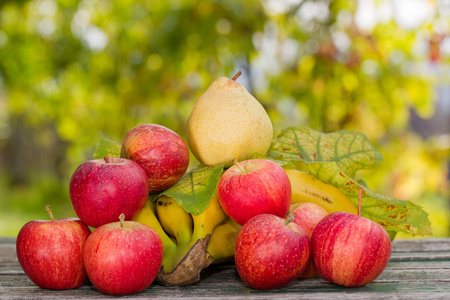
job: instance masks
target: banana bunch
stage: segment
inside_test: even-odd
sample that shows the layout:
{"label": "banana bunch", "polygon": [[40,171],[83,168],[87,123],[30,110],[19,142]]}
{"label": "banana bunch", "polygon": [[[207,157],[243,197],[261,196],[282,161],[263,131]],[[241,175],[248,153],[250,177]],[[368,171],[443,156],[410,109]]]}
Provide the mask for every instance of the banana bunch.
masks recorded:
{"label": "banana bunch", "polygon": [[190,214],[171,197],[161,195],[156,201],[148,200],[143,210],[133,219],[153,228],[160,235],[164,248],[164,256],[161,269],[157,279],[160,283],[170,286],[178,286],[191,284],[199,280],[200,272],[212,263],[223,262],[233,257],[235,241],[241,226],[230,219],[221,208],[216,195],[212,197],[208,206],[203,212],[197,215]]}
{"label": "banana bunch", "polygon": [[354,214],[358,214],[358,211],[354,204],[336,187],[321,180],[309,174],[293,169],[285,169],[291,183],[292,193],[292,204],[303,202],[311,202],[320,205],[329,213],[340,211],[346,211]]}

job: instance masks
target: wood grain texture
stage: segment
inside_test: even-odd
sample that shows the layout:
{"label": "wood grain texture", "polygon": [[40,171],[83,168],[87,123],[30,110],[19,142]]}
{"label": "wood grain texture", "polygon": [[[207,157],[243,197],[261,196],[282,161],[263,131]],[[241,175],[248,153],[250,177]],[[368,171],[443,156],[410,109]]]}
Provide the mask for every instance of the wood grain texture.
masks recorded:
{"label": "wood grain texture", "polygon": [[[319,278],[295,280],[285,287],[277,290],[269,291],[260,291],[249,288],[239,277],[233,264],[226,264],[208,267],[201,275],[201,281],[193,285],[182,287],[167,287],[154,283],[142,293],[122,297],[128,299],[143,299],[147,298],[166,299],[183,299],[187,298],[196,299],[278,299],[414,299],[450,299],[450,239],[421,239],[417,240],[401,240],[393,242],[393,249],[390,262],[384,272],[373,282],[363,287],[353,288],[341,287]],[[97,291],[91,284],[87,283],[78,289],[61,291],[43,290],[33,284],[23,272],[17,260],[15,252],[15,239],[7,238],[0,238],[0,299],[95,299],[114,298]]]}

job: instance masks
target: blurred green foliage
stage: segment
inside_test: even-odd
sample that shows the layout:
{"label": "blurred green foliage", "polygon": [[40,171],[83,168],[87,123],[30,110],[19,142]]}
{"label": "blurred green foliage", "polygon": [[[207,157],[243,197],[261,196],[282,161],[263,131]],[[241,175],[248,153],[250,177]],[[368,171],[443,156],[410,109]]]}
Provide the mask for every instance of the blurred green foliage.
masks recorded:
{"label": "blurred green foliage", "polygon": [[[448,144],[442,143],[438,136],[423,137],[413,131],[410,122],[412,111],[424,119],[434,117],[436,77],[422,76],[415,63],[428,61],[428,57],[413,52],[419,37],[433,32],[432,20],[415,30],[404,29],[392,20],[378,25],[370,32],[360,29],[355,22],[358,1],[284,1],[284,11],[270,8],[277,1],[161,0],[149,1],[127,0],[20,0],[1,0],[0,8],[0,236],[15,235],[27,220],[47,218],[44,205],[51,204],[57,218],[75,216],[68,195],[68,183],[75,168],[93,155],[99,136],[119,142],[132,127],[144,123],[157,123],[176,131],[184,138],[187,119],[195,101],[213,80],[220,76],[232,77],[240,68],[244,75],[239,79],[264,106],[272,119],[276,134],[287,126],[307,125],[317,130],[329,132],[341,129],[354,129],[364,132],[385,158],[375,171],[360,173],[371,189],[379,193],[420,204],[429,214],[435,236],[449,236],[449,217]],[[433,64],[449,66],[449,57],[442,56]],[[448,74],[441,79],[449,85]]]}

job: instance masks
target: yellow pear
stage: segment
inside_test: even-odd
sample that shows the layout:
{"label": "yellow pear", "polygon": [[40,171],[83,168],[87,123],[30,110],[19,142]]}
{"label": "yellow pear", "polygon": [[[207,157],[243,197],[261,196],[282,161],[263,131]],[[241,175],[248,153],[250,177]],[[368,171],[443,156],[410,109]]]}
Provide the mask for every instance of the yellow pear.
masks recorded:
{"label": "yellow pear", "polygon": [[234,158],[239,161],[247,159],[254,153],[266,154],[270,146],[273,136],[273,127],[270,119],[262,105],[240,84],[234,80],[240,75],[239,71],[232,79],[221,77],[214,81],[196,102],[190,115],[187,126],[187,139],[189,147],[199,162],[205,165],[214,165],[229,162]]}

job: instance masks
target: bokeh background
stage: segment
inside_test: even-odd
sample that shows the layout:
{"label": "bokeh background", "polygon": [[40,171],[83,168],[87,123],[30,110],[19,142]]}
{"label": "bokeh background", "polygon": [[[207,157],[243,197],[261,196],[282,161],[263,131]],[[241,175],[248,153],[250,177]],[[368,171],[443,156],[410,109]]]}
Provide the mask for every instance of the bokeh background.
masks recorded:
{"label": "bokeh background", "polygon": [[450,0],[430,0],[264,0],[232,1],[156,0],[152,1],[122,0],[0,0],[0,236],[15,236],[27,220],[48,218],[44,206],[50,203],[57,218],[75,216],[68,194],[69,177],[78,165],[92,158],[100,136],[120,143],[127,131],[141,123],[158,123],[176,131],[184,138],[187,119],[195,101],[215,78],[222,76],[232,77],[239,69],[244,73],[238,80],[263,104],[272,119],[276,136],[284,127],[307,125],[316,130],[330,132],[341,129],[355,129],[365,133],[385,159],[373,170],[359,173],[373,191],[419,204],[429,213],[435,237],[450,237],[449,180],[450,124]]}

